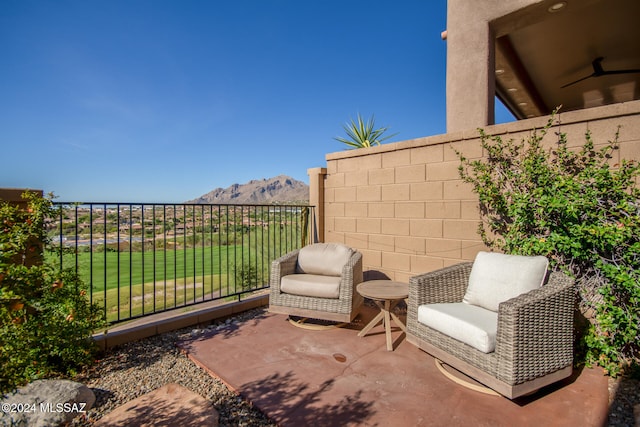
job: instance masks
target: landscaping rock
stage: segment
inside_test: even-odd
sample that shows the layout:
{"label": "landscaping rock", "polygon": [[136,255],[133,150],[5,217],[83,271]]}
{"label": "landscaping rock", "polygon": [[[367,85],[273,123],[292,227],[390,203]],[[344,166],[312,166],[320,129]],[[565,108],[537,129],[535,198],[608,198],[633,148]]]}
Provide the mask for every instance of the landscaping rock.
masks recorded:
{"label": "landscaping rock", "polygon": [[49,427],[60,426],[70,422],[75,417],[89,410],[94,404],[96,399],[92,390],[80,383],[67,380],[37,380],[19,389],[2,400],[2,412],[0,420],[0,425],[13,425],[35,427]]}
{"label": "landscaping rock", "polygon": [[135,426],[140,427],[169,426],[198,426],[217,427],[219,420],[218,413],[210,401],[182,386],[175,383],[169,383],[151,392],[130,401],[118,407],[95,423],[95,427]]}

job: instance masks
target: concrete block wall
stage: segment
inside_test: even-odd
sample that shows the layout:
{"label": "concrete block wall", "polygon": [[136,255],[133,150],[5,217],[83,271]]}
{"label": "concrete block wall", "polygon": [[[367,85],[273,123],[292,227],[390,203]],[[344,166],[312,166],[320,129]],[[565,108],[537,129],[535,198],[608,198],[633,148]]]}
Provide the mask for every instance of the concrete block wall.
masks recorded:
{"label": "concrete block wall", "polygon": [[[326,168],[312,170],[326,173],[322,181],[324,201],[317,208],[323,212],[324,229],[319,230],[320,241],[344,243],[363,252],[363,270],[381,272],[391,279],[405,282],[413,275],[473,259],[478,251],[487,249],[477,234],[479,222],[478,201],[470,186],[461,181],[458,170],[460,163],[454,150],[462,152],[469,160],[484,156],[477,129],[468,131],[409,140],[366,149],[351,150],[328,154]],[[615,166],[622,158],[640,160],[640,101],[564,113],[557,117],[557,126],[544,138],[549,147],[557,139],[555,132],[566,132],[571,145],[578,146],[583,144],[585,131],[590,130],[596,144],[606,143],[614,137],[617,126],[621,124],[620,147],[611,161]],[[517,140],[525,139],[533,128],[542,128],[547,122],[548,116],[486,127],[487,133]]]}

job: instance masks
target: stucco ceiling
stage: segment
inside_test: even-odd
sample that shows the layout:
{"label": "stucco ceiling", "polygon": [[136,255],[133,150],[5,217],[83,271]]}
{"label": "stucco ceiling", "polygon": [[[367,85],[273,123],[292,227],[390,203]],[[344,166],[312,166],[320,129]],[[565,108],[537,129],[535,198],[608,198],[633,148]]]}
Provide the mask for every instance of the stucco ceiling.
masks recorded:
{"label": "stucco ceiling", "polygon": [[[562,111],[566,111],[640,99],[640,72],[601,75],[572,83],[594,73],[593,60],[603,58],[597,62],[604,72],[623,70],[640,70],[640,0],[568,0],[564,1],[543,1],[492,23],[492,28],[496,37],[496,91],[498,96],[518,119],[549,114],[555,107],[562,105]],[[557,4],[561,4],[556,11],[552,8]]]}

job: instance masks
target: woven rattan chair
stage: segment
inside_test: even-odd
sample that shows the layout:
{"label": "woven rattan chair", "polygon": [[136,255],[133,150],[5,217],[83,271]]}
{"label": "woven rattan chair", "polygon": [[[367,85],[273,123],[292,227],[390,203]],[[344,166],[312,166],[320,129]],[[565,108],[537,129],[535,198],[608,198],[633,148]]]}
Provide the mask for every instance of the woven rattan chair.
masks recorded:
{"label": "woven rattan chair", "polygon": [[[425,325],[418,318],[418,307],[429,304],[441,304],[460,303],[465,299],[473,263],[464,263],[410,278],[407,320],[407,340],[441,361],[510,399],[530,393],[542,387],[570,376],[572,372],[573,354],[573,324],[575,304],[575,293],[572,279],[561,273],[548,273],[542,286],[500,303],[497,309],[497,332],[495,336],[495,351],[485,352]],[[499,276],[503,271],[495,271]]]}
{"label": "woven rattan chair", "polygon": [[292,316],[338,322],[350,322],[356,317],[363,302],[363,297],[355,291],[355,286],[363,281],[362,262],[362,254],[344,245],[333,243],[317,243],[287,254],[273,261],[271,266],[269,311]]}

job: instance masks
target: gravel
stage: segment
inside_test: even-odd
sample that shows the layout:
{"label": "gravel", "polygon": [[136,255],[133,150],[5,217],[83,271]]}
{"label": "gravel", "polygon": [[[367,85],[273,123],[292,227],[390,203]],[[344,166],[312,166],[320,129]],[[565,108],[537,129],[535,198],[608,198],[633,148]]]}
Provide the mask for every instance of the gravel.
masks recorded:
{"label": "gravel", "polygon": [[[167,333],[140,341],[130,343],[108,350],[97,363],[74,379],[85,384],[92,389],[96,396],[96,402],[93,408],[84,415],[75,419],[72,426],[88,426],[118,406],[169,383],[177,383],[204,397],[210,401],[218,412],[220,426],[276,426],[276,423],[244,400],[219,380],[214,378],[186,357],[175,345],[178,341],[196,336],[215,329],[225,328],[231,323],[239,323],[264,313],[264,307],[242,313],[230,319],[216,322],[205,328],[189,328]],[[617,380],[609,379],[609,396],[610,408],[607,426],[616,427],[631,427],[635,426],[634,407],[640,406],[640,380],[623,378]]]}
{"label": "gravel", "polygon": [[640,417],[640,379],[622,378],[617,380],[609,379],[609,409],[608,426],[621,427],[631,427],[635,426],[640,427],[640,421],[635,424],[634,407],[638,413],[637,417]]}
{"label": "gravel", "polygon": [[97,363],[74,379],[85,384],[92,389],[97,398],[93,408],[73,421],[73,426],[88,426],[118,406],[169,383],[178,383],[210,401],[218,412],[220,426],[277,426],[269,418],[228,388],[219,380],[214,378],[186,357],[176,346],[177,341],[198,335],[213,329],[226,327],[230,323],[243,321],[263,311],[257,308],[222,322],[217,322],[205,328],[188,328],[130,343],[108,350]]}

